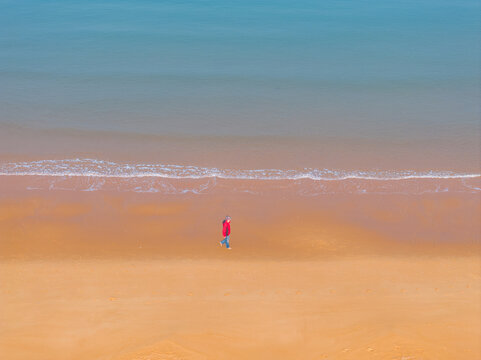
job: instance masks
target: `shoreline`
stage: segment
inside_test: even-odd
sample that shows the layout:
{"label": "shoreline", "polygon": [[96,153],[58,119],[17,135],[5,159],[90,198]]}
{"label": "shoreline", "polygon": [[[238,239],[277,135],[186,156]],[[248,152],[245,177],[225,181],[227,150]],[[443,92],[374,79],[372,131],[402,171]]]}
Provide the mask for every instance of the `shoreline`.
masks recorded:
{"label": "shoreline", "polygon": [[[384,138],[374,137],[331,135],[320,136],[230,135],[223,136],[219,135],[139,134],[132,132],[101,131],[74,129],[50,129],[18,126],[0,122],[0,163],[19,162],[52,159],[56,160],[84,158],[99,159],[120,163],[178,164],[185,166],[193,165],[201,167],[247,169],[261,169],[272,168],[283,169],[308,168],[357,170],[366,171],[377,169],[385,171],[411,169],[419,172],[433,170],[469,173],[479,173],[479,152],[480,142],[475,136],[461,137],[449,134],[416,138],[416,134],[403,138],[388,137]],[[474,134],[476,127],[470,132]],[[24,144],[19,149],[18,144]]]}

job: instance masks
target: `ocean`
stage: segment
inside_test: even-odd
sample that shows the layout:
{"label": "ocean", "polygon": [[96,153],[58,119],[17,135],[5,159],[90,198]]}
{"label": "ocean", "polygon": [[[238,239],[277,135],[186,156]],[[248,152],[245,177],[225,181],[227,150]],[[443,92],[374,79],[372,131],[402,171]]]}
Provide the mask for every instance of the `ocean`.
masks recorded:
{"label": "ocean", "polygon": [[[470,177],[480,174],[480,3],[476,1],[318,1],[79,1],[1,1],[0,22],[0,176],[15,173],[15,163],[21,168],[22,175],[37,173],[53,175],[61,167],[60,175],[71,172],[90,176],[91,163],[119,164],[118,169],[100,170],[109,173],[123,172],[126,166],[138,167],[147,164],[154,176],[169,176],[162,169],[178,166],[198,169],[210,177],[268,171],[281,178],[308,178],[323,180],[327,173],[331,177],[392,178],[415,177],[419,178]],[[58,161],[56,170],[51,170],[52,161]]]}

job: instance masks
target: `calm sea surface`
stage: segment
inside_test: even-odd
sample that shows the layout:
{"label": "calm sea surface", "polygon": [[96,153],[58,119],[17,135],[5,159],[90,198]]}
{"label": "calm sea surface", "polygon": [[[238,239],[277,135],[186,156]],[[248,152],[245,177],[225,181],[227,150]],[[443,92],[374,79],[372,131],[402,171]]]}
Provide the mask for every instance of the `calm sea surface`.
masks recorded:
{"label": "calm sea surface", "polygon": [[[216,166],[215,154],[227,152],[234,163],[239,160],[230,151],[253,159],[279,146],[285,155],[292,149],[296,159],[285,157],[289,167],[297,161],[303,166],[350,168],[389,168],[478,172],[479,160],[481,6],[478,0],[361,1],[357,0],[328,1],[99,1],[10,1],[0,0],[0,130],[3,134],[0,156],[4,161],[20,157],[63,158],[86,154],[97,159],[108,153],[96,136],[109,136],[110,152],[149,154],[149,162],[159,152],[158,143],[169,142],[176,151],[163,152],[159,159],[164,163],[189,163],[189,150],[194,165]],[[209,138],[218,144],[200,159],[197,149],[206,147],[194,143]],[[264,139],[264,148],[256,143],[259,155],[246,154],[253,139]],[[128,138],[146,135],[146,141]],[[219,136],[226,142],[218,145]]]}

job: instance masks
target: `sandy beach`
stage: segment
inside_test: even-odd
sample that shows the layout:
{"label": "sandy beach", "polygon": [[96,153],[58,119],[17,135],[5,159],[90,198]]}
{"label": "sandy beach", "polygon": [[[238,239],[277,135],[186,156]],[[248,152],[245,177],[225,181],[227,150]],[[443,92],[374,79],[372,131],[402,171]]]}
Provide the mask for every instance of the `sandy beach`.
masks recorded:
{"label": "sandy beach", "polygon": [[180,259],[165,261],[141,260],[11,261],[1,262],[1,352],[6,359],[153,359],[477,359],[481,354],[480,261],[478,257],[436,258],[364,256],[322,261],[290,261],[196,260]]}
{"label": "sandy beach", "polygon": [[[131,193],[63,191],[21,191],[12,178],[2,184],[10,190],[2,195],[0,207],[1,260],[0,353],[4,359],[110,359],[115,360],[210,359],[475,359],[481,356],[481,264],[478,226],[479,199],[471,194],[428,194],[423,196],[373,195],[326,196],[315,199],[248,194],[173,196]],[[217,215],[235,207],[231,252],[220,247],[220,221]]]}

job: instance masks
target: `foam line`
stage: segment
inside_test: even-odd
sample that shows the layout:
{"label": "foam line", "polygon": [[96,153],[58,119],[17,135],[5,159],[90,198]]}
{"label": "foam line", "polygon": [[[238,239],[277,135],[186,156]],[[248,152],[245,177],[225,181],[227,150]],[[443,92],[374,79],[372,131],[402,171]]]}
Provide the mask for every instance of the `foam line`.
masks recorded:
{"label": "foam line", "polygon": [[353,171],[307,168],[299,170],[265,169],[222,169],[184,165],[144,164],[121,164],[108,161],[93,159],[66,159],[64,160],[45,160],[0,164],[0,176],[38,176],[61,177],[91,177],[114,178],[136,178],[155,177],[175,179],[196,179],[209,178],[251,180],[300,180],[305,179],[318,181],[363,180],[379,180],[383,181],[417,179],[464,179],[481,177],[481,174],[465,173],[458,173],[451,171],[434,171],[417,172],[412,170],[390,171]]}

